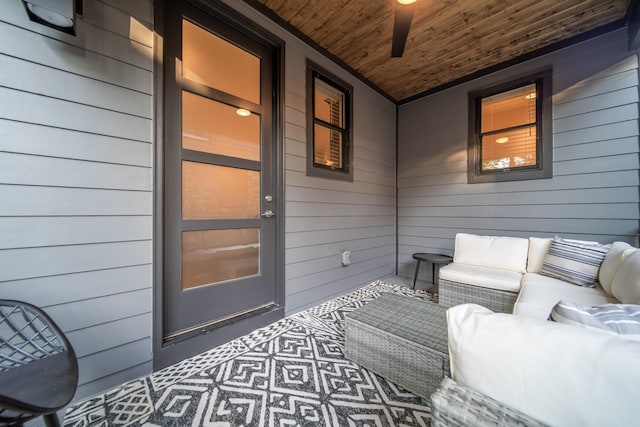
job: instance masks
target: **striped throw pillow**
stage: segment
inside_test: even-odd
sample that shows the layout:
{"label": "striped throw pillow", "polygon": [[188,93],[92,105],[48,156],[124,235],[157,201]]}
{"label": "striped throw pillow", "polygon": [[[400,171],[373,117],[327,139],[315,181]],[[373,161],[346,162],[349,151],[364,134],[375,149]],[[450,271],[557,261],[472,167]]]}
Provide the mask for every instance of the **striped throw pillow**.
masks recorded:
{"label": "striped throw pillow", "polygon": [[561,301],[555,305],[550,314],[549,320],[561,323],[565,323],[592,329],[602,330],[629,340],[640,341],[640,305],[620,304],[607,304],[591,307],[582,307],[576,304],[569,302]]}
{"label": "striped throw pillow", "polygon": [[610,245],[605,245],[566,240],[556,236],[551,243],[549,250],[544,259],[540,274],[552,277],[577,285],[587,287],[595,287],[595,282],[597,281],[599,269],[609,249]]}

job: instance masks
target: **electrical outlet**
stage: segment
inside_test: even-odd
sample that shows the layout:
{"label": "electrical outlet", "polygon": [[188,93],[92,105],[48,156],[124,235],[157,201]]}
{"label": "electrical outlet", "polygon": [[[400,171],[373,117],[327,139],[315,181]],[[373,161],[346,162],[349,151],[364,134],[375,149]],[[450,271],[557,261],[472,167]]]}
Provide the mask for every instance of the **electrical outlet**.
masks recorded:
{"label": "electrical outlet", "polygon": [[350,251],[343,251],[341,255],[341,259],[342,263],[343,266],[347,266],[350,265],[351,261],[350,256],[351,255]]}

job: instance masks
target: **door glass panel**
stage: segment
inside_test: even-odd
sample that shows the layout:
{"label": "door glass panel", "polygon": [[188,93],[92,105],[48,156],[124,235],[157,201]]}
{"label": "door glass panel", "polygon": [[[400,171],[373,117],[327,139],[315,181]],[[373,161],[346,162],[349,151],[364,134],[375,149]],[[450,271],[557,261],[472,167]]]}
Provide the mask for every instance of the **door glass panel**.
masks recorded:
{"label": "door glass panel", "polygon": [[182,233],[182,290],[260,274],[259,257],[260,246],[259,239],[259,229],[250,229],[237,229],[194,231],[187,231]]}
{"label": "door glass panel", "polygon": [[260,58],[183,19],[183,77],[253,102],[259,105],[260,101]]}
{"label": "door glass panel", "polygon": [[242,219],[259,217],[260,173],[256,171],[200,163],[188,161],[182,161],[182,219]]}
{"label": "door glass panel", "polygon": [[246,110],[239,109],[183,90],[182,95],[182,148],[256,161],[260,161],[260,117]]}

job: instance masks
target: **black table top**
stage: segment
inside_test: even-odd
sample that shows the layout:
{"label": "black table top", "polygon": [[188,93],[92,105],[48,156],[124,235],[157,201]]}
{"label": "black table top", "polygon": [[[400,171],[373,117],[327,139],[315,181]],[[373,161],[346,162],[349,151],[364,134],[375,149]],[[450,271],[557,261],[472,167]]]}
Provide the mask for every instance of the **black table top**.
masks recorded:
{"label": "black table top", "polygon": [[414,259],[434,263],[444,263],[452,261],[452,257],[447,255],[430,253],[414,253],[412,256]]}

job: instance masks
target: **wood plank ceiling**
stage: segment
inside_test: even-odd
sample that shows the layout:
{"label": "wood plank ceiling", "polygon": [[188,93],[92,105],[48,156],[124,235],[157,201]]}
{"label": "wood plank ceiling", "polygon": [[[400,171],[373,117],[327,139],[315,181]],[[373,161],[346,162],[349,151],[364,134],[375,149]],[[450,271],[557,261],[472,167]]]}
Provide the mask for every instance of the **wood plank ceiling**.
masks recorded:
{"label": "wood plank ceiling", "polygon": [[396,101],[401,101],[478,72],[608,24],[621,23],[627,12],[630,0],[418,0],[403,57],[393,59],[390,53],[396,0],[244,0],[260,9],[265,7],[353,69],[371,83]]}

